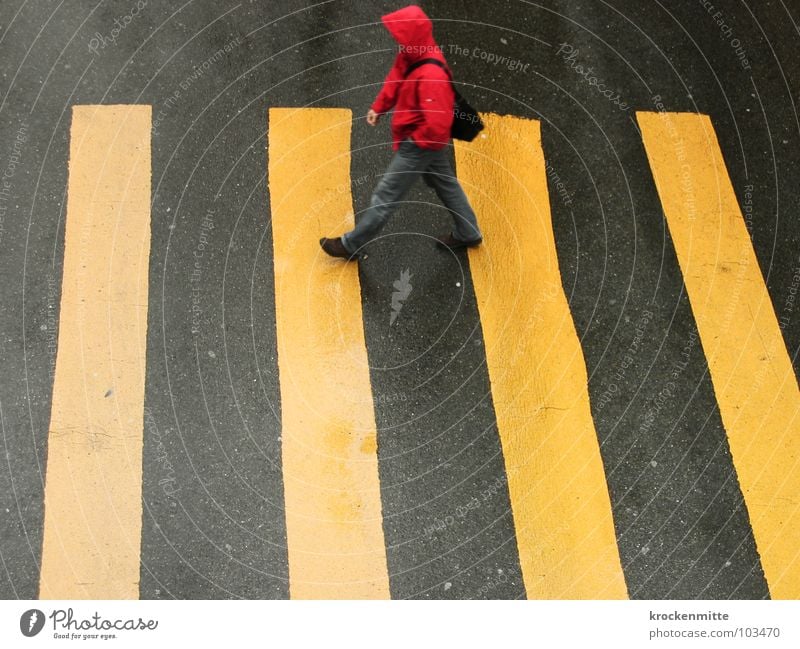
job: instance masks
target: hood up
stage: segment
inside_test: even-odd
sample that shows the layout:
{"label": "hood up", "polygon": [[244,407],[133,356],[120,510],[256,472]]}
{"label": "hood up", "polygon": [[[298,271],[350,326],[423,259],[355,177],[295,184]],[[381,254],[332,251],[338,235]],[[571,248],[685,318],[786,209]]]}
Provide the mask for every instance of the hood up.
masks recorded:
{"label": "hood up", "polygon": [[382,16],[382,22],[395,40],[401,46],[400,51],[412,60],[420,58],[430,57],[433,50],[438,48],[433,37],[433,29],[431,21],[420,7],[416,5],[411,5]]}

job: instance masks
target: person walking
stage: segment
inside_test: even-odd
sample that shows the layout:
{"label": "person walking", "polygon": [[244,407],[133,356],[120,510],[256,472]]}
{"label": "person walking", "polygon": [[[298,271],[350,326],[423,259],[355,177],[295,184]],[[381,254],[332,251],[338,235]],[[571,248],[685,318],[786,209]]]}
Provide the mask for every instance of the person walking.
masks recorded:
{"label": "person walking", "polygon": [[[374,127],[382,115],[394,108],[391,126],[394,154],[388,168],[374,190],[368,208],[353,229],[340,237],[320,239],[320,245],[327,254],[349,260],[356,258],[361,248],[379,232],[413,183],[421,174],[453,216],[454,226],[452,232],[437,237],[438,247],[452,250],[479,245],[483,241],[476,217],[447,157],[454,114],[455,93],[452,88],[444,55],[434,39],[431,21],[419,6],[411,5],[382,16],[382,22],[398,45],[398,53],[381,89],[367,114],[366,122]],[[432,63],[413,64],[432,58],[440,61],[445,67]]]}

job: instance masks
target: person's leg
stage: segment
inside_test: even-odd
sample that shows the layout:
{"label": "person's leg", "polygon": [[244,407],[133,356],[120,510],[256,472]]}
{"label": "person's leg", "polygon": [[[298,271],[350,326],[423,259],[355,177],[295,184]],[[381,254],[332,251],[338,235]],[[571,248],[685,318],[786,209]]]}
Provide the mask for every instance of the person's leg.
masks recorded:
{"label": "person's leg", "polygon": [[425,173],[425,182],[433,188],[439,198],[452,214],[454,221],[453,235],[457,240],[466,242],[479,241],[482,237],[475,214],[454,172],[448,156],[448,149],[446,147],[437,151]]}
{"label": "person's leg", "polygon": [[410,139],[405,139],[395,153],[386,171],[378,183],[372,195],[369,207],[361,217],[353,230],[342,235],[341,240],[346,250],[352,254],[377,235],[412,184],[428,164],[431,152],[416,146]]}

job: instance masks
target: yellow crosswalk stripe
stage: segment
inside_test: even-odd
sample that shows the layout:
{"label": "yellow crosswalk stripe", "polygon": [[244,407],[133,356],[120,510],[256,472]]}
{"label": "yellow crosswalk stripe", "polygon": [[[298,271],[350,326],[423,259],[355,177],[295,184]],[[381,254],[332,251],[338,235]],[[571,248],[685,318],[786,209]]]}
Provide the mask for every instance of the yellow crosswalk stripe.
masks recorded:
{"label": "yellow crosswalk stripe", "polygon": [[48,442],[40,597],[46,599],[98,599],[139,598],[143,416],[150,241],[151,107],[142,105],[110,106],[74,106],[72,116],[63,280],[57,353]]}
{"label": "yellow crosswalk stripe", "polygon": [[469,144],[455,143],[458,174],[477,214],[484,237],[484,246],[469,251],[469,260],[482,324],[491,389],[503,451],[523,577],[529,599],[622,599],[628,597],[615,536],[610,500],[589,402],[585,361],[562,287],[552,227],[539,121],[487,114],[485,136]]}
{"label": "yellow crosswalk stripe", "polygon": [[319,248],[317,238],[353,228],[350,176],[351,111],[342,109],[310,109],[274,108],[269,110],[269,182],[274,252],[275,293],[282,422],[282,452],[291,597],[297,599],[325,598],[338,599],[389,598],[389,588],[377,463],[377,436],[362,318],[360,286],[357,265],[329,259]]}
{"label": "yellow crosswalk stripe", "polygon": [[688,292],[710,373],[765,575],[773,598],[800,598],[800,392],[765,283],[709,117],[695,114],[637,112],[637,116],[648,156]]}

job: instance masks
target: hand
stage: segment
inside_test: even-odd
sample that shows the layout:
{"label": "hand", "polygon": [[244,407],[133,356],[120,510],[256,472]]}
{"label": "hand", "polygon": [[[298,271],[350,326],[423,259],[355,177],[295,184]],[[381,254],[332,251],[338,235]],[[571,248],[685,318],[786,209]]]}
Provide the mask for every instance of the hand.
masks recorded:
{"label": "hand", "polygon": [[374,127],[377,123],[379,119],[380,115],[371,109],[367,112],[366,120],[369,125]]}

